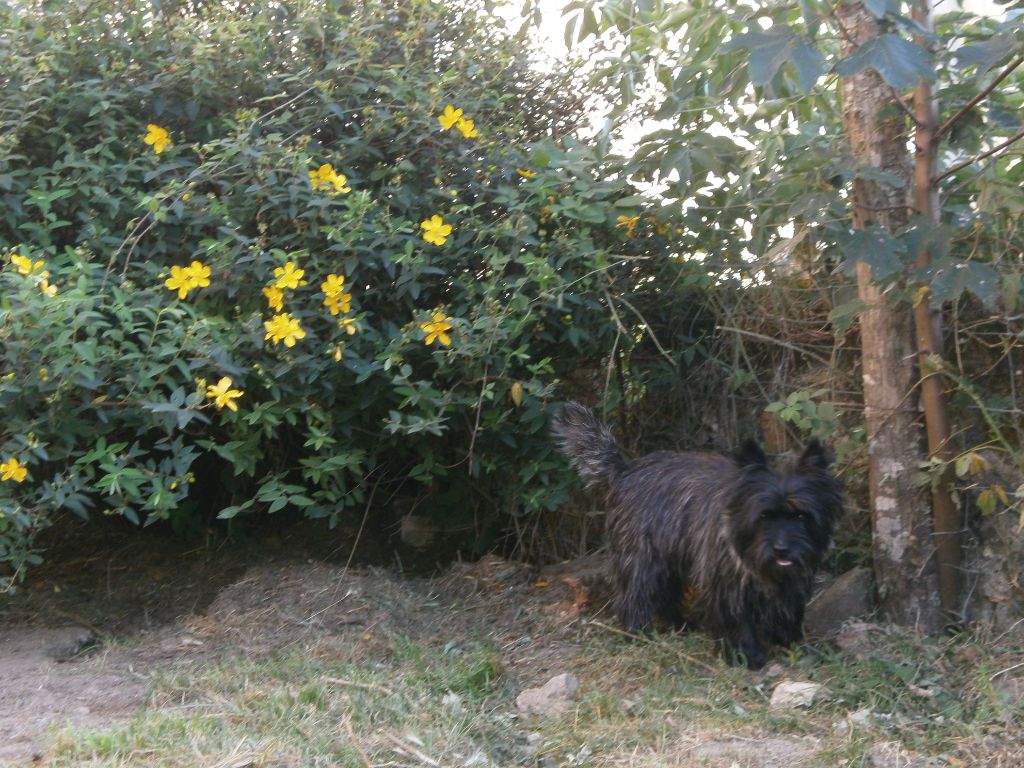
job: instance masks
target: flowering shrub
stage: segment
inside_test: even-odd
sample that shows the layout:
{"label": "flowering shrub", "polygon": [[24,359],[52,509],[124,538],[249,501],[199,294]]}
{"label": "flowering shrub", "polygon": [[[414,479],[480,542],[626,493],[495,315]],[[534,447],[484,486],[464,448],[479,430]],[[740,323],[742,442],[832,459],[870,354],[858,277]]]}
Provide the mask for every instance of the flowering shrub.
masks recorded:
{"label": "flowering shrub", "polygon": [[7,47],[1,107],[18,118],[1,138],[0,283],[0,408],[0,559],[20,574],[33,557],[30,540],[58,511],[123,516],[137,523],[295,509],[335,523],[350,510],[384,515],[403,496],[447,530],[474,530],[474,545],[488,546],[514,516],[559,504],[569,481],[549,442],[545,428],[561,376],[595,368],[613,347],[627,348],[635,319],[612,321],[604,301],[609,287],[642,284],[635,261],[611,258],[617,248],[636,248],[642,232],[615,230],[623,184],[597,178],[592,153],[545,139],[552,127],[564,133],[579,119],[565,81],[531,74],[500,25],[466,6],[327,2],[316,10],[258,11],[134,1],[72,5],[54,15],[41,0],[0,11]]}

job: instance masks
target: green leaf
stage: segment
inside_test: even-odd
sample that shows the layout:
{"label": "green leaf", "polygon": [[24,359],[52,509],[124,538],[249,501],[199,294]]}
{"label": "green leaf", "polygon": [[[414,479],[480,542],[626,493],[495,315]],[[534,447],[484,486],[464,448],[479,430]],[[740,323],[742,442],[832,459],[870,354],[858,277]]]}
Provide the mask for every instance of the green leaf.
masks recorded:
{"label": "green leaf", "polygon": [[916,87],[922,79],[932,82],[936,76],[932,56],[920,46],[891,33],[886,33],[870,39],[853,54],[835,65],[835,70],[840,76],[848,77],[869,66],[875,69],[888,84],[898,89],[908,89]]}
{"label": "green leaf", "polygon": [[874,226],[867,229],[855,231],[845,245],[845,258],[843,264],[844,271],[848,274],[854,274],[857,262],[864,262],[871,267],[871,279],[876,282],[883,281],[903,270],[903,257],[906,252],[905,245],[880,226]]}
{"label": "green leaf", "polygon": [[824,56],[812,45],[802,41],[793,46],[791,59],[798,75],[801,90],[805,93],[809,93],[820,76],[826,69]]}
{"label": "green leaf", "polygon": [[775,26],[764,32],[750,32],[737,36],[723,46],[722,51],[727,51],[742,47],[750,50],[748,65],[751,82],[761,86],[768,84],[782,65],[788,60],[796,42],[795,34],[790,26],[782,24]]}
{"label": "green leaf", "polygon": [[989,70],[999,62],[1008,57],[1015,51],[1020,49],[1022,44],[1011,34],[1007,32],[1000,32],[985,40],[958,48],[954,53],[956,65],[961,68],[977,67],[977,75]]}
{"label": "green leaf", "polygon": [[983,516],[988,516],[992,515],[996,507],[996,497],[991,489],[985,489],[977,496],[977,505]]}
{"label": "green leaf", "polygon": [[863,0],[864,7],[878,20],[890,13],[895,14],[899,12],[899,8],[898,3],[893,0]]}
{"label": "green leaf", "polygon": [[965,291],[972,293],[988,308],[994,307],[1000,295],[1000,279],[998,273],[989,265],[975,261],[969,262],[951,258],[945,260],[937,267],[930,285],[930,300],[933,305],[940,305],[944,302],[955,300],[961,297]]}
{"label": "green leaf", "polygon": [[854,298],[833,308],[829,316],[835,330],[837,336],[844,335],[854,321],[868,306],[864,301],[859,298]]}
{"label": "green leaf", "polygon": [[615,207],[630,207],[643,206],[649,203],[649,200],[646,196],[638,194],[618,199],[615,203]]}
{"label": "green leaf", "polygon": [[218,519],[231,519],[241,512],[247,510],[252,506],[253,502],[252,500],[248,500],[239,505],[229,506],[222,509],[217,516]]}

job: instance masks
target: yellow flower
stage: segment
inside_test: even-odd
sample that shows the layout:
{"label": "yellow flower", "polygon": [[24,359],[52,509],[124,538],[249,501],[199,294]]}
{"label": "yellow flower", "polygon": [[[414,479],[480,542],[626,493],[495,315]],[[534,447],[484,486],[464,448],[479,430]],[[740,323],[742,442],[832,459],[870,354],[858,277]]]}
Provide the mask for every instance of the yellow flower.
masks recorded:
{"label": "yellow flower", "polygon": [[325,293],[325,298],[323,304],[328,307],[332,315],[349,312],[352,295],[344,291],[344,285],[345,279],[343,275],[337,275],[332,273],[328,275],[326,279],[321,285],[321,290]]}
{"label": "yellow flower", "polygon": [[189,268],[175,265],[171,267],[171,277],[165,281],[165,286],[170,290],[177,290],[179,300],[184,300],[189,292],[192,288],[191,279],[191,273]]}
{"label": "yellow flower", "polygon": [[668,224],[663,224],[654,216],[647,216],[648,221],[659,235],[665,235],[669,231],[670,227]]}
{"label": "yellow flower", "polygon": [[349,336],[354,335],[358,332],[357,320],[353,317],[346,317],[338,320],[338,325],[339,329],[344,330]]}
{"label": "yellow flower", "polygon": [[39,260],[33,262],[31,258],[17,254],[12,254],[10,258],[12,263],[15,265],[19,273],[24,276],[29,276],[34,272],[41,270],[45,265],[43,261]]}
{"label": "yellow flower", "polygon": [[189,270],[193,288],[200,287],[208,287],[210,283],[211,268],[202,264],[201,262],[195,260],[190,263]]}
{"label": "yellow flower", "polygon": [[206,398],[213,399],[216,407],[221,410],[226,405],[231,411],[237,411],[238,407],[234,400],[242,396],[244,391],[235,389],[231,389],[232,381],[230,377],[222,377],[216,385],[207,387]]}
{"label": "yellow flower", "polygon": [[153,146],[155,153],[159,154],[172,145],[169,135],[167,130],[154,124],[147,124],[147,133],[144,139],[145,143]]}
{"label": "yellow flower", "polygon": [[517,167],[516,171],[520,176],[526,179],[534,178],[537,174],[537,172],[525,169],[518,169]]}
{"label": "yellow flower", "polygon": [[300,285],[300,281],[304,274],[304,270],[298,269],[293,261],[289,261],[282,267],[278,267],[274,269],[274,274],[277,279],[274,286],[281,289],[295,289]]}
{"label": "yellow flower", "polygon": [[348,293],[335,293],[326,295],[323,304],[328,307],[331,315],[336,315],[349,312],[351,308],[351,301],[352,295]]}
{"label": "yellow flower", "polygon": [[450,322],[451,318],[445,316],[443,312],[439,311],[434,311],[431,321],[420,324],[420,329],[426,334],[425,343],[429,347],[435,339],[439,341],[442,346],[450,346],[451,342],[451,338],[448,333],[453,327]]}
{"label": "yellow flower", "polygon": [[275,285],[262,288],[262,293],[266,298],[270,309],[279,312],[283,309],[283,291]]}
{"label": "yellow flower", "polygon": [[316,191],[327,191],[334,194],[351,192],[351,188],[347,186],[347,177],[343,174],[338,174],[331,164],[323,164],[315,171],[309,171],[309,177],[312,188]]}
{"label": "yellow flower", "polygon": [[343,293],[344,289],[345,276],[341,275],[332,274],[328,275],[326,279],[321,285],[321,290],[328,295]]}
{"label": "yellow flower", "polygon": [[305,338],[306,333],[300,326],[298,319],[294,318],[288,313],[275,314],[271,320],[263,322],[266,329],[265,339],[270,339],[275,345],[282,342],[289,348],[295,345],[297,339]]}
{"label": "yellow flower", "polygon": [[339,343],[334,346],[333,351],[332,357],[335,362],[341,362],[343,358],[344,350],[344,343]]}
{"label": "yellow flower", "polygon": [[209,287],[210,281],[211,268],[194,259],[187,267],[171,266],[171,277],[165,281],[165,286],[170,290],[176,290],[180,300],[184,300],[190,291],[199,287]]}
{"label": "yellow flower", "polygon": [[462,119],[463,110],[454,108],[454,106],[450,104],[445,107],[443,112],[438,119],[443,130],[450,130],[456,123]]}
{"label": "yellow flower", "polygon": [[459,119],[456,126],[464,138],[476,138],[478,135],[473,119]]}
{"label": "yellow flower", "polygon": [[628,217],[620,214],[617,218],[616,228],[625,227],[626,231],[627,237],[632,237],[639,220],[639,216]]}
{"label": "yellow flower", "polygon": [[17,458],[12,457],[0,464],[0,480],[5,481],[12,480],[19,483],[23,482],[26,478],[27,470],[26,466],[21,464]]}
{"label": "yellow flower", "polygon": [[45,295],[49,297],[55,296],[58,290],[56,285],[48,283],[47,278],[42,278],[39,284],[40,291]]}
{"label": "yellow flower", "polygon": [[447,238],[452,233],[452,226],[443,223],[443,218],[439,215],[434,215],[429,219],[425,220],[419,225],[424,231],[422,236],[425,241],[438,245],[443,245]]}

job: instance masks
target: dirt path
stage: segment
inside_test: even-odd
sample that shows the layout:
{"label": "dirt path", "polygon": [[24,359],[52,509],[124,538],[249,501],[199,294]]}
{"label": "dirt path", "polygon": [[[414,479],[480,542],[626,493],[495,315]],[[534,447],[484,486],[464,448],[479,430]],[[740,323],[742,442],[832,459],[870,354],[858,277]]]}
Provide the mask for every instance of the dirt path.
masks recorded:
{"label": "dirt path", "polygon": [[[194,703],[188,684],[170,696],[154,682],[176,674],[217,669],[219,662],[287,657],[330,665],[344,659],[350,672],[389,669],[395,677],[339,682],[355,691],[401,688],[407,669],[391,663],[403,643],[435,652],[435,662],[481,641],[498,657],[500,695],[491,699],[494,712],[477,715],[498,720],[492,751],[511,756],[499,765],[704,766],[708,768],[791,768],[838,765],[914,768],[968,765],[962,760],[914,756],[905,746],[926,734],[915,723],[946,723],[942,696],[958,708],[986,695],[991,738],[980,728],[977,742],[955,727],[941,744],[960,743],[958,754],[989,754],[988,764],[1015,766],[1010,725],[1024,710],[1024,694],[1014,692],[1016,655],[987,657],[998,683],[987,695],[963,678],[953,691],[958,654],[980,653],[979,647],[928,653],[908,664],[904,656],[913,643],[900,635],[887,641],[877,626],[861,645],[830,655],[783,658],[762,674],[722,667],[702,637],[627,640],[603,610],[607,596],[601,560],[581,561],[541,571],[495,557],[453,566],[434,578],[401,577],[388,570],[358,568],[308,556],[309,547],[283,546],[280,551],[235,551],[211,557],[207,550],[172,551],[164,541],[118,548],[77,546],[78,558],[55,558],[35,572],[19,594],[0,598],[0,765],[23,766],[46,762],[57,731],[67,725],[104,731],[143,712]],[[537,724],[515,712],[515,695],[564,671],[577,675],[585,694],[570,722]],[[773,686],[784,677],[814,680],[816,675],[833,688],[832,702],[810,712],[778,714],[767,709]],[[405,754],[407,761],[391,765],[423,765],[402,731],[384,732],[375,724],[371,730],[343,737],[368,752]],[[447,706],[444,686],[424,699],[413,694],[396,700]],[[307,765],[302,755],[291,760],[246,765]],[[403,713],[413,727],[420,710]],[[499,766],[471,755],[474,765]]]}
{"label": "dirt path", "polygon": [[75,652],[83,638],[91,638],[91,633],[74,626],[50,628],[14,625],[0,632],[0,763],[26,761],[43,753],[43,743],[50,729],[69,723],[84,726],[103,726],[125,716],[144,703],[148,684],[117,658],[111,658],[102,653],[77,661],[57,661]]}
{"label": "dirt path", "polygon": [[[182,554],[161,558],[140,548],[130,556],[85,558],[72,569],[50,568],[39,571],[27,589],[0,605],[0,765],[23,765],[42,758],[55,730],[65,726],[104,727],[128,719],[145,704],[155,673],[232,655],[259,658],[287,646],[313,647],[328,655],[332,646],[359,644],[370,658],[395,635],[414,637],[479,632],[481,607],[487,612],[486,625],[497,644],[507,649],[509,668],[522,670],[524,684],[538,682],[550,671],[570,663],[577,646],[559,630],[580,611],[580,578],[538,582],[527,567],[491,557],[473,565],[458,565],[437,579],[403,579],[381,570],[359,569],[312,561],[300,563],[275,557],[264,565],[245,567],[235,557],[212,563]],[[463,599],[471,599],[477,610],[466,611]]]}

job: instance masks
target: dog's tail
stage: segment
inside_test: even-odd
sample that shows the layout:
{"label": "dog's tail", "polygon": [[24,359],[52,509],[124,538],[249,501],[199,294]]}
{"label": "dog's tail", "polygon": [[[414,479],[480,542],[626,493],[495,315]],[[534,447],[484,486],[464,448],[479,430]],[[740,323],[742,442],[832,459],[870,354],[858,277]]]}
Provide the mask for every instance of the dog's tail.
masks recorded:
{"label": "dog's tail", "polygon": [[563,405],[561,412],[552,422],[552,431],[559,442],[562,452],[570,458],[570,463],[588,485],[594,485],[603,480],[611,480],[625,469],[626,462],[611,431],[589,409],[577,402],[569,401]]}

